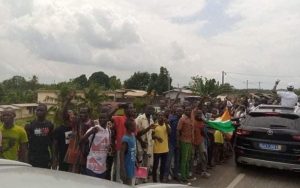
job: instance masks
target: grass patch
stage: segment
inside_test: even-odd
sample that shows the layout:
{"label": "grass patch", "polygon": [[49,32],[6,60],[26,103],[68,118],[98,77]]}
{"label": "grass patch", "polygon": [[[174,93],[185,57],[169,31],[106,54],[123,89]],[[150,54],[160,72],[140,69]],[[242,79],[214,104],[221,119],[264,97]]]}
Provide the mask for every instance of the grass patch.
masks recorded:
{"label": "grass patch", "polygon": [[15,125],[24,127],[25,125],[29,123],[33,120],[34,120],[34,117],[29,117],[31,118],[27,118],[19,119],[15,120]]}

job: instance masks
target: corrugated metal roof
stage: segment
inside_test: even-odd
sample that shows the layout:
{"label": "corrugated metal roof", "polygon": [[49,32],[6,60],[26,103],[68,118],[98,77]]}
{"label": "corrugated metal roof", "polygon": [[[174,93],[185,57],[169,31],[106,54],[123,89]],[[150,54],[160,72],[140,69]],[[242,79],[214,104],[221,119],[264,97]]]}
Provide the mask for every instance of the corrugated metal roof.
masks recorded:
{"label": "corrugated metal roof", "polygon": [[35,107],[39,105],[36,103],[24,103],[22,104],[12,104],[13,106],[22,107]]}
{"label": "corrugated metal roof", "polygon": [[189,94],[193,94],[193,91],[192,90],[182,89],[174,89],[170,90],[163,93],[166,94],[172,92],[179,92]]}
{"label": "corrugated metal roof", "polygon": [[10,108],[16,110],[21,109],[19,107],[11,105],[0,105],[0,108],[5,109],[9,109]]}
{"label": "corrugated metal roof", "polygon": [[124,94],[124,96],[131,97],[143,97],[147,95],[147,92],[142,90],[130,90],[132,91],[128,91],[128,92]]}

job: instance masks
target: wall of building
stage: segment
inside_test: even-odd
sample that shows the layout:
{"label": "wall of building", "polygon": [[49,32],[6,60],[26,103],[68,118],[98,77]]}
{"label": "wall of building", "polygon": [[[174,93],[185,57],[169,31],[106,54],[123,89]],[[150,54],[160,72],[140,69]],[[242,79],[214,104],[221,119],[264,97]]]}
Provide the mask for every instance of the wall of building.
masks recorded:
{"label": "wall of building", "polygon": [[[166,98],[175,99],[177,95],[177,92],[170,92],[165,95]],[[179,98],[181,102],[183,102],[185,98],[186,97],[191,95],[192,94],[180,93],[178,98]]]}
{"label": "wall of building", "polygon": [[40,103],[44,103],[48,105],[52,105],[52,106],[58,103],[57,102],[56,100],[53,100],[58,98],[58,95],[56,91],[50,91],[48,92],[38,92],[37,97],[37,102]]}

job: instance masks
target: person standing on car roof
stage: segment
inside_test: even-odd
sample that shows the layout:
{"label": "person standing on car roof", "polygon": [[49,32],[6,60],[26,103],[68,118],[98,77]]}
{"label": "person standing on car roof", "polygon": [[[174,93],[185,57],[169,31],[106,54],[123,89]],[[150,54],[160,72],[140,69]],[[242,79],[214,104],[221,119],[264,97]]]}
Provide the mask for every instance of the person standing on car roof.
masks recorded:
{"label": "person standing on car roof", "polygon": [[46,120],[47,110],[47,106],[44,104],[39,104],[36,109],[36,120],[25,126],[25,129],[27,133],[29,142],[29,146],[28,159],[30,164],[34,167],[47,168],[51,169],[50,168],[52,164],[53,149],[52,145],[53,139],[53,133],[54,127],[52,123],[50,121]]}
{"label": "person standing on car roof", "polygon": [[298,97],[294,92],[294,87],[292,83],[288,84],[287,89],[287,91],[276,91],[277,85],[279,84],[280,80],[277,80],[275,83],[274,87],[272,91],[273,93],[277,93],[277,94],[281,99],[280,105],[281,104],[283,106],[287,106],[294,107],[298,101]]}

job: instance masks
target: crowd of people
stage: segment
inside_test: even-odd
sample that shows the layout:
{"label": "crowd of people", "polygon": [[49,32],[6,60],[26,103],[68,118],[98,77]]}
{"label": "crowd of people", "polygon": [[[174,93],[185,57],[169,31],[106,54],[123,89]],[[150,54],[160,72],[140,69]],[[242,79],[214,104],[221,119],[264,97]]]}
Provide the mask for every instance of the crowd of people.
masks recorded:
{"label": "crowd of people", "polygon": [[98,119],[94,120],[90,118],[90,109],[86,107],[80,108],[78,113],[69,107],[74,96],[72,92],[65,102],[61,113],[64,123],[56,127],[47,118],[47,106],[40,103],[36,109],[36,119],[24,127],[14,126],[15,112],[11,109],[6,109],[1,115],[1,121],[4,125],[0,127],[0,158],[27,162],[35,167],[72,172],[132,185],[153,181],[166,183],[171,180],[190,185],[192,181],[196,179],[196,174],[203,178],[210,178],[209,170],[218,165],[222,165],[232,154],[232,135],[209,127],[206,122],[217,118],[225,113],[229,113],[233,119],[242,117],[252,108],[262,102],[247,97],[221,101],[220,99],[210,98],[195,102],[173,103],[168,106],[162,107],[160,112],[156,112],[154,107],[150,105],[146,106],[143,112],[137,115],[133,105],[129,103],[105,103],[100,106]]}

